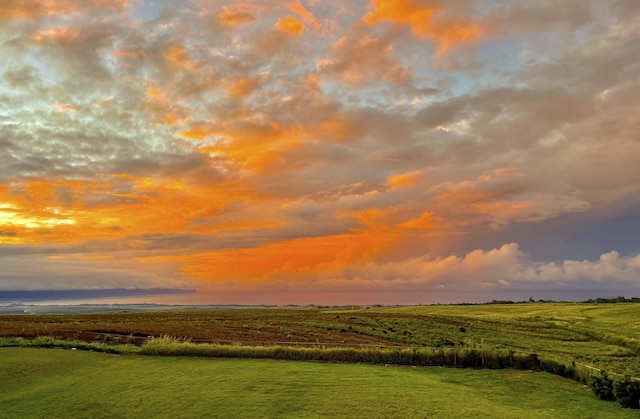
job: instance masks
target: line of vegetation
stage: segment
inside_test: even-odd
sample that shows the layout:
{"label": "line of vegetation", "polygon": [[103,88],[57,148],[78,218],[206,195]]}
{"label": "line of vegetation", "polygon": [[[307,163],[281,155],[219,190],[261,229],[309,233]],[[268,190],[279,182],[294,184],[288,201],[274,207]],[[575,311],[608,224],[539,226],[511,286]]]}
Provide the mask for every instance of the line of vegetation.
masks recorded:
{"label": "line of vegetation", "polygon": [[142,346],[139,353],[143,355],[166,356],[189,356],[235,358],[264,358],[309,361],[386,364],[420,366],[435,366],[469,368],[503,369],[508,368],[527,370],[545,371],[587,384],[589,380],[589,369],[574,362],[566,362],[548,358],[542,359],[535,353],[526,353],[510,350],[467,348],[416,348],[362,347],[358,348],[340,347],[303,347],[278,345],[268,346],[229,345],[213,344],[197,344],[168,337],[148,339]]}
{"label": "line of vegetation", "polygon": [[140,352],[140,348],[134,345],[127,344],[125,345],[117,345],[101,342],[87,342],[79,340],[63,340],[48,336],[39,336],[33,339],[27,339],[20,337],[8,337],[0,338],[0,347],[27,347],[50,348],[58,348],[102,352],[112,354],[131,354]]}

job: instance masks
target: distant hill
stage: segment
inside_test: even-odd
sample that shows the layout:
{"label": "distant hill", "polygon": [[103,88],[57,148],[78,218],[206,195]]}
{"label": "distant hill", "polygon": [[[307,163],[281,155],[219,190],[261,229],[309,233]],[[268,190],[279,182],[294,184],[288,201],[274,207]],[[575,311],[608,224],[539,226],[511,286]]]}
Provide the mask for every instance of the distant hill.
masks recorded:
{"label": "distant hill", "polygon": [[196,290],[192,289],[153,288],[149,289],[85,289],[63,290],[0,290],[0,302],[13,302],[17,301],[24,302],[58,300],[86,299],[99,298],[127,297],[153,295],[180,294],[185,294],[196,293]]}

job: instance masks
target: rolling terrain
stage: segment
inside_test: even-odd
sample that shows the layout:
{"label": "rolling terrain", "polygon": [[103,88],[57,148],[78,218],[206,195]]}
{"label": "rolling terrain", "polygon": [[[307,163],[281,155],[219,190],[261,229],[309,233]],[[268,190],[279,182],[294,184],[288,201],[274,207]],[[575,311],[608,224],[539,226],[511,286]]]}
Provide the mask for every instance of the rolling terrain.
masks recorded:
{"label": "rolling terrain", "polygon": [[410,348],[434,348],[508,350],[524,353],[533,353],[567,362],[573,361],[620,374],[640,375],[640,303],[598,304],[576,303],[520,303],[522,304],[446,305],[397,307],[297,308],[196,309],[185,311],[96,313],[88,314],[40,314],[0,316],[0,337],[32,337],[42,336],[98,342],[142,344],[148,337],[169,336],[192,342],[245,345],[267,345],[284,344],[358,347],[383,346]]}

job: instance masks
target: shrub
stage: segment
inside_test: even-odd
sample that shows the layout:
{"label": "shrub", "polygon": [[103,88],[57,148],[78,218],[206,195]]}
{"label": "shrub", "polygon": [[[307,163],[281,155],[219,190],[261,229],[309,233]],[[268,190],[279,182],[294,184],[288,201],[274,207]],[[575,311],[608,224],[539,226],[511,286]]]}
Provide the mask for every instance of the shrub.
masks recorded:
{"label": "shrub", "polygon": [[605,371],[601,376],[595,375],[591,376],[589,381],[589,385],[592,390],[597,397],[602,400],[611,401],[615,401],[616,399],[613,390],[613,382],[608,376]]}
{"label": "shrub", "polygon": [[28,345],[28,341],[25,339],[21,337],[6,337],[4,338],[0,338],[0,346],[3,347],[7,347],[16,346],[23,347]]}
{"label": "shrub", "polygon": [[37,337],[31,341],[31,346],[42,347],[54,347],[56,342],[55,339],[49,336],[39,336]]}
{"label": "shrub", "polygon": [[613,384],[613,393],[621,406],[627,408],[632,408],[636,409],[640,408],[640,381],[635,380],[628,376],[616,380]]}

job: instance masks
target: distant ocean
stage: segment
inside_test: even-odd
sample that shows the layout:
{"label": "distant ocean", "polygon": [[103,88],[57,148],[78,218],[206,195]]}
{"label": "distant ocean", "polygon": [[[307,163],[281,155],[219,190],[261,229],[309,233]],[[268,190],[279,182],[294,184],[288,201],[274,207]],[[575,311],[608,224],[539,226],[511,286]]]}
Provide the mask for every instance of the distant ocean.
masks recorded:
{"label": "distant ocean", "polygon": [[[627,297],[636,297],[623,290],[565,290],[560,291],[522,290],[476,292],[437,290],[423,290],[347,291],[317,291],[313,292],[276,290],[270,291],[259,290],[227,291],[172,289],[159,288],[155,289],[56,290],[22,290],[0,291],[0,314],[47,312],[116,311],[163,309],[183,309],[193,307],[299,306],[412,305],[482,303],[497,301],[510,301],[547,300],[573,302],[579,302],[596,298],[623,295]],[[63,306],[76,308],[66,310]]]}

